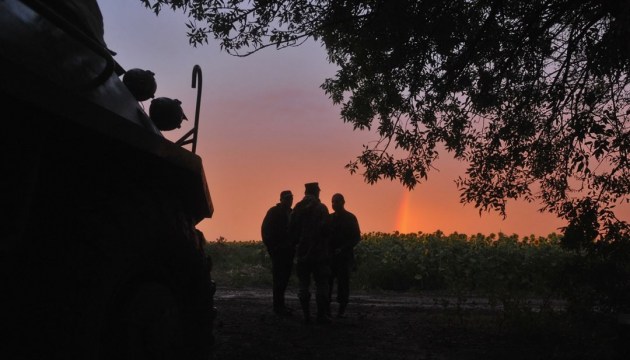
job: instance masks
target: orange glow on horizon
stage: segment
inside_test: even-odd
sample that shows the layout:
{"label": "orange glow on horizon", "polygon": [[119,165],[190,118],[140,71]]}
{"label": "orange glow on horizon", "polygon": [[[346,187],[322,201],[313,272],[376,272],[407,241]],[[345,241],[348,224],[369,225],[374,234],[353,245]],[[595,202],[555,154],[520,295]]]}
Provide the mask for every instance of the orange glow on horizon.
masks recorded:
{"label": "orange glow on horizon", "polygon": [[409,222],[410,216],[410,197],[411,193],[404,189],[402,196],[396,219],[396,230],[402,233],[408,233],[410,230],[410,226]]}

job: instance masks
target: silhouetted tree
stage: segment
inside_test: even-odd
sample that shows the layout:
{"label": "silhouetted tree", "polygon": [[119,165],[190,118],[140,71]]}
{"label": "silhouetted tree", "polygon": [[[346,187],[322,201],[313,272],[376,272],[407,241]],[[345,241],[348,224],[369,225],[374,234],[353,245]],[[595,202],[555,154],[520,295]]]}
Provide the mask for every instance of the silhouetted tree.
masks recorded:
{"label": "silhouetted tree", "polygon": [[[188,36],[192,45],[204,44],[212,35],[228,53],[243,57],[264,48],[298,46],[310,37],[324,43],[329,61],[340,67],[334,78],[326,79],[322,86],[335,104],[342,104],[341,118],[358,129],[375,129],[381,140],[368,146],[346,167],[353,173],[360,170],[368,184],[385,178],[397,179],[410,189],[426,178],[442,150],[467,163],[466,175],[457,179],[462,202],[474,204],[481,211],[496,210],[504,216],[506,200],[519,198],[542,203],[542,209],[567,219],[576,231],[591,234],[584,226],[614,228],[617,234],[628,235],[628,224],[616,218],[613,205],[629,200],[630,174],[627,155],[630,148],[630,2],[614,0],[325,0],[257,0],[140,0],[158,14],[163,7],[184,10],[190,19]],[[596,211],[596,221],[587,216],[589,224],[579,224],[581,215]]]}

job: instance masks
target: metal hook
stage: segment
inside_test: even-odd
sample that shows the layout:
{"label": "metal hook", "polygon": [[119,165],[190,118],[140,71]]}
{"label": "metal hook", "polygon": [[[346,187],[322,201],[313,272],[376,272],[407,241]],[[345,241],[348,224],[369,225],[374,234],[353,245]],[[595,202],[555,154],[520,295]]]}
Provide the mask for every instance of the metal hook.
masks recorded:
{"label": "metal hook", "polygon": [[[195,116],[194,124],[192,129],[176,142],[177,145],[183,146],[187,144],[192,144],[192,152],[195,153],[196,152],[196,148],[198,132],[199,117],[201,100],[202,86],[202,73],[201,69],[199,65],[194,65],[193,69],[192,78],[192,88],[197,88],[197,94]],[[188,139],[192,134],[192,139]]]}
{"label": "metal hook", "polygon": [[194,133],[193,137],[194,139],[192,146],[192,152],[195,153],[196,151],[197,140],[200,108],[202,88],[202,73],[201,69],[199,65],[195,65],[193,68],[192,77],[192,88],[197,88],[196,108],[195,112]]}

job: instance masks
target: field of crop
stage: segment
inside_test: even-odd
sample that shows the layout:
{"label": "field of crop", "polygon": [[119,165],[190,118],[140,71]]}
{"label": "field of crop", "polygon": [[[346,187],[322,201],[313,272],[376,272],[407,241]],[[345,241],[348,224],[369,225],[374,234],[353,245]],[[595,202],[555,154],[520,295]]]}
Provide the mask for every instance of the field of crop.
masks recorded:
{"label": "field of crop", "polygon": [[[352,284],[355,289],[404,291],[441,290],[456,293],[466,292],[500,296],[509,293],[547,297],[553,295],[565,264],[574,254],[560,247],[559,236],[552,234],[546,237],[529,237],[507,236],[503,234],[485,236],[480,234],[469,236],[461,234],[446,235],[439,232],[431,234],[366,233],[355,250],[356,263]],[[266,286],[271,284],[269,257],[261,241],[231,242],[222,238],[207,244],[206,250],[212,257],[214,265],[213,277],[229,286]]]}
{"label": "field of crop", "polygon": [[[466,329],[465,334],[482,333],[488,329],[497,332],[499,338],[511,339],[513,334],[524,344],[539,344],[546,339],[545,351],[556,354],[548,358],[575,358],[576,354],[584,358],[618,358],[620,345],[625,350],[630,328],[618,325],[615,312],[605,307],[615,296],[609,289],[624,283],[614,279],[614,274],[623,274],[606,262],[590,259],[583,254],[562,248],[560,235],[553,234],[545,237],[520,237],[501,234],[481,235],[445,234],[438,232],[431,234],[367,233],[355,249],[356,265],[351,280],[352,296],[398,299],[417,299],[434,303],[426,314],[445,316],[445,332],[455,337],[453,322]],[[213,259],[212,275],[220,289],[258,289],[266,295],[271,287],[271,261],[261,241],[233,242],[221,238],[208,243],[205,250]],[[253,300],[249,297],[238,300],[230,296],[222,303],[225,318],[232,312],[239,313],[254,305],[241,306],[241,302]],[[385,316],[389,307],[377,307],[368,310]],[[293,275],[289,289],[294,292],[298,283]],[[355,311],[361,311],[363,305],[359,299],[354,305]],[[413,327],[418,329],[428,318],[422,317]],[[426,330],[432,334],[438,324]],[[380,326],[395,326],[385,321]],[[603,352],[617,349],[603,357]],[[251,327],[243,325],[238,331]]]}
{"label": "field of crop", "polygon": [[[471,297],[485,297],[492,306],[500,307],[508,312],[531,308],[530,300],[535,299],[539,310],[546,310],[559,300],[566,301],[578,311],[617,311],[630,312],[630,243],[620,242],[607,247],[600,243],[598,252],[592,253],[569,250],[561,246],[561,236],[554,234],[542,237],[497,234],[483,235],[446,234],[438,232],[432,234],[366,233],[355,249],[356,264],[350,284],[355,291],[376,292],[380,291],[436,293],[447,294],[463,304]],[[233,242],[220,238],[207,244],[205,249],[214,262],[213,277],[218,284],[231,287],[271,287],[271,261],[261,241]],[[291,286],[297,285],[293,275]]]}
{"label": "field of crop", "polygon": [[[562,297],[558,292],[567,265],[575,254],[560,247],[559,236],[552,234],[546,237],[530,237],[507,236],[503,234],[485,236],[480,234],[469,236],[461,234],[445,234],[438,232],[431,234],[366,233],[355,250],[356,264],[351,283],[354,290],[373,291],[422,292],[438,292],[448,294],[456,299],[458,304],[464,304],[470,297],[487,296],[490,305],[516,311],[524,307],[531,307],[530,300],[535,298],[538,307],[552,307],[552,300]],[[212,257],[214,265],[213,276],[217,283],[233,287],[271,287],[270,260],[261,241],[229,242],[222,238],[208,244],[206,250]]]}

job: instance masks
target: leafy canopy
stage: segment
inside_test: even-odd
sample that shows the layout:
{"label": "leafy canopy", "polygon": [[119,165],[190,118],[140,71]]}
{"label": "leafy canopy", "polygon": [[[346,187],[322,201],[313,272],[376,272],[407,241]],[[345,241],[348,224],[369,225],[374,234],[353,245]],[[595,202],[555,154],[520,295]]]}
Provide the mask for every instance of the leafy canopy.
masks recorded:
{"label": "leafy canopy", "polygon": [[385,178],[397,179],[410,188],[427,178],[439,153],[446,151],[467,164],[466,175],[456,180],[463,202],[472,203],[481,210],[496,210],[504,215],[508,198],[542,202],[542,208],[568,220],[570,230],[582,237],[594,238],[593,230],[606,229],[600,234],[627,235],[628,224],[615,218],[614,205],[628,200],[630,185],[628,154],[630,147],[630,1],[610,0],[256,0],[140,0],[157,14],[164,7],[184,10],[190,19],[188,36],[192,45],[205,44],[212,35],[228,53],[243,57],[264,48],[297,46],[310,37],[324,43],[330,61],[340,68],[334,78],[326,79],[322,86],[333,102],[342,105],[341,118],[358,129],[376,130],[381,140],[365,147],[360,155],[346,166],[352,172],[361,171],[369,184]]}

